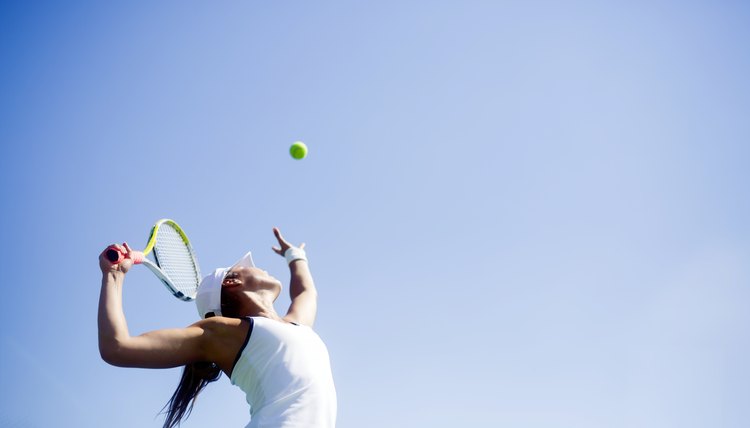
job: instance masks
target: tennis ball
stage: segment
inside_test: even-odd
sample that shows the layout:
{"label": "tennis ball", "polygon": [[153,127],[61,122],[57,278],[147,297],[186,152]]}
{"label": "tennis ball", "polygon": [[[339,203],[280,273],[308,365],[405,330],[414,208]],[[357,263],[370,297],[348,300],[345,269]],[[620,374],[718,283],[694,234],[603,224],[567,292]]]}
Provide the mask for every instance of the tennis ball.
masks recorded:
{"label": "tennis ball", "polygon": [[290,148],[290,155],[295,159],[299,160],[305,158],[308,150],[306,145],[302,141],[297,141],[292,144]]}

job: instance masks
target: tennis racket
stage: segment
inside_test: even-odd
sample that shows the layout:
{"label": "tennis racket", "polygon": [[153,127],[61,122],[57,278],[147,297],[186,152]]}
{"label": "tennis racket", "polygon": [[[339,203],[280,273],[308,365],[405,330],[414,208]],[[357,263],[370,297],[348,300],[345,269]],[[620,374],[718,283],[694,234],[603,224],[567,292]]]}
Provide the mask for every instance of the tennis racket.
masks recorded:
{"label": "tennis racket", "polygon": [[[144,251],[131,251],[131,259],[134,264],[142,264],[149,268],[161,281],[174,296],[184,301],[191,301],[195,299],[196,292],[201,280],[200,269],[192,247],[186,235],[175,221],[168,219],[160,219],[152,228]],[[105,254],[108,260],[114,264],[120,263],[126,255],[115,247],[110,247]]]}

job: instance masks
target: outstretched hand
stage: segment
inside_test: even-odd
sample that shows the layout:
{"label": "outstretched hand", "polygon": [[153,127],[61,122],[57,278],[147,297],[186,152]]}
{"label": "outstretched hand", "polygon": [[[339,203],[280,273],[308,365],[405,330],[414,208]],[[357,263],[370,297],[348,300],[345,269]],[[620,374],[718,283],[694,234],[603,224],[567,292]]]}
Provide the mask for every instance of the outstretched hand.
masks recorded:
{"label": "outstretched hand", "polygon": [[[275,236],[279,243],[279,247],[273,246],[272,250],[283,257],[288,249],[294,247],[294,246],[284,239],[280,232],[280,230],[276,227],[274,227],[273,230]],[[303,243],[296,248],[304,249],[305,244]]]}
{"label": "outstretched hand", "polygon": [[[132,267],[133,263],[131,256],[132,250],[126,242],[121,245],[113,244],[103,250],[99,257],[100,268],[103,274],[106,274],[112,272],[118,272],[127,273],[130,268]],[[124,257],[120,262],[116,263],[111,262],[107,257],[107,250],[114,249],[122,253]]]}

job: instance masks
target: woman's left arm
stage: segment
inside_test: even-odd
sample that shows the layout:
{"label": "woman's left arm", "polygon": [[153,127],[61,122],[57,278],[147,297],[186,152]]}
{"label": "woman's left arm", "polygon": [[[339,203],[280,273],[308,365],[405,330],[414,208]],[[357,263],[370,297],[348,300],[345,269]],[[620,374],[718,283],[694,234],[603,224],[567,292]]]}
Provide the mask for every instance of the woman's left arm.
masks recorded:
{"label": "woman's left arm", "polygon": [[[289,288],[291,303],[286,315],[284,317],[285,320],[312,327],[316,318],[317,310],[317,302],[318,294],[305,256],[301,259],[295,260],[289,264],[290,272],[290,286]],[[290,243],[283,238],[278,228],[274,228],[273,231],[279,243],[279,247],[273,247],[274,252],[284,257],[288,249],[294,248]],[[305,243],[296,248],[303,251]]]}

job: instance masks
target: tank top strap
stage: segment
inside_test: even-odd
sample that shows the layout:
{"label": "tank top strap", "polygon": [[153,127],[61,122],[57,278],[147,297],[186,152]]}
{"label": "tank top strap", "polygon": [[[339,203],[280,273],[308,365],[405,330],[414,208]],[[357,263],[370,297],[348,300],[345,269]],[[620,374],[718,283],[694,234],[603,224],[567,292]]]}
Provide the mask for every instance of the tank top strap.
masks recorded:
{"label": "tank top strap", "polygon": [[249,325],[247,333],[242,345],[239,349],[232,365],[232,371],[233,371],[242,354],[248,343],[253,331],[255,320],[251,317],[243,317],[242,320],[248,321]]}

